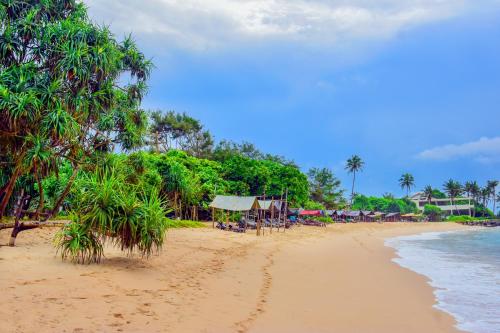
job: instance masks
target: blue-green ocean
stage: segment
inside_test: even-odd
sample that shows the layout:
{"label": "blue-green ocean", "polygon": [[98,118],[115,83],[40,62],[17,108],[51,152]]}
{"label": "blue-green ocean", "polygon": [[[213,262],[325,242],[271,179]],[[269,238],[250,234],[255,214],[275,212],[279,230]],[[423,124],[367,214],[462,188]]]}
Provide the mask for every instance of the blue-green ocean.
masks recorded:
{"label": "blue-green ocean", "polygon": [[500,332],[500,228],[472,228],[466,231],[435,233],[426,233],[418,235],[398,237],[387,240],[385,244],[396,249],[399,258],[394,259],[398,264],[428,277],[431,285],[434,289],[438,307],[454,316],[458,323],[458,328],[475,333],[495,333]]}

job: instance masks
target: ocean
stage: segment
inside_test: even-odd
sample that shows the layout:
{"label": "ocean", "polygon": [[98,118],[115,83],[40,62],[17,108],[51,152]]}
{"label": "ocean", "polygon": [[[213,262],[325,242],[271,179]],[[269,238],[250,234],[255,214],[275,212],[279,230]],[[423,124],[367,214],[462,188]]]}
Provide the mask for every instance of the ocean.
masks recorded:
{"label": "ocean", "polygon": [[449,313],[455,317],[458,323],[458,328],[472,333],[500,333],[500,228],[471,228],[471,230],[454,232],[426,233],[420,235],[396,237],[386,241],[386,245],[395,248],[399,257],[393,261],[404,267],[428,277],[430,285],[434,288],[438,308]]}

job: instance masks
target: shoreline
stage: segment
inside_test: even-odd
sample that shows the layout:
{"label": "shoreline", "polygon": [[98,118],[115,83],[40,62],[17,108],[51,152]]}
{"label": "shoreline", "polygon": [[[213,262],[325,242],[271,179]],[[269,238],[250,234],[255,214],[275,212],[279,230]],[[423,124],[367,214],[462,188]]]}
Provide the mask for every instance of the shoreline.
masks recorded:
{"label": "shoreline", "polygon": [[[39,332],[59,331],[64,332],[133,331],[158,332],[171,331],[194,332],[332,332],[462,332],[455,328],[456,321],[451,315],[435,307],[436,300],[428,278],[395,263],[396,250],[385,245],[385,240],[393,237],[438,231],[463,230],[463,226],[447,223],[361,223],[331,225],[326,228],[302,226],[295,229],[259,237],[252,234],[237,234],[208,228],[170,230],[162,253],[147,260],[126,256],[115,249],[107,247],[105,252],[107,256],[101,265],[75,265],[60,261],[50,243],[54,230],[44,229],[22,232],[16,248],[0,247],[0,282],[6,306],[0,309],[0,318],[8,331]],[[0,244],[7,243],[7,231],[0,233]],[[31,311],[22,311],[29,306]]]}

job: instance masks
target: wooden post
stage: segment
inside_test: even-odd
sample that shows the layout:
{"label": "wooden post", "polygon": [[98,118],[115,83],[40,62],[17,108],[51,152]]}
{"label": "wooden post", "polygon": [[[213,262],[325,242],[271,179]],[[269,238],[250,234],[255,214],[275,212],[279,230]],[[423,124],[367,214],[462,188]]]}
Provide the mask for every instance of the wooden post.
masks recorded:
{"label": "wooden post", "polygon": [[282,191],[280,198],[280,208],[278,216],[278,225],[277,229],[279,233],[280,227],[281,218],[282,212],[283,196],[283,192]]}
{"label": "wooden post", "polygon": [[287,213],[288,205],[288,188],[286,188],[285,196],[285,200],[284,215],[284,228],[283,230],[285,233],[286,229]]}
{"label": "wooden post", "polygon": [[271,235],[273,230],[274,212],[274,197],[272,197],[271,204],[271,214],[270,212],[271,216],[270,218],[271,220],[270,231]]}
{"label": "wooden post", "polygon": [[215,228],[215,209],[216,208],[212,207],[212,227]]}

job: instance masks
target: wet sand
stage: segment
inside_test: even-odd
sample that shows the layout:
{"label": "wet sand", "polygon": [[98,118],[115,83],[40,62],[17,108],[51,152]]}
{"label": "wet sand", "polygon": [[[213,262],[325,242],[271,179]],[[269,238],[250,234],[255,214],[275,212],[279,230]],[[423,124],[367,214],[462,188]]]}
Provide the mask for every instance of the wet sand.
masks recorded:
{"label": "wet sand", "polygon": [[[447,223],[361,223],[333,225],[326,228],[304,226],[271,235],[267,229],[264,237],[256,237],[254,232],[239,234],[210,229],[185,229],[169,230],[163,251],[147,260],[139,257],[128,257],[116,249],[105,248],[106,257],[100,265],[76,265],[62,261],[55,254],[51,239],[56,230],[52,228],[24,231],[18,237],[17,248],[0,247],[0,289],[2,293],[0,312],[1,332],[343,332],[456,332],[454,318],[432,307],[435,301],[431,288],[424,277],[400,267],[391,260],[395,255],[393,250],[384,246],[384,239],[400,235],[460,229],[459,225]],[[9,231],[0,231],[0,246],[8,243]]]}

